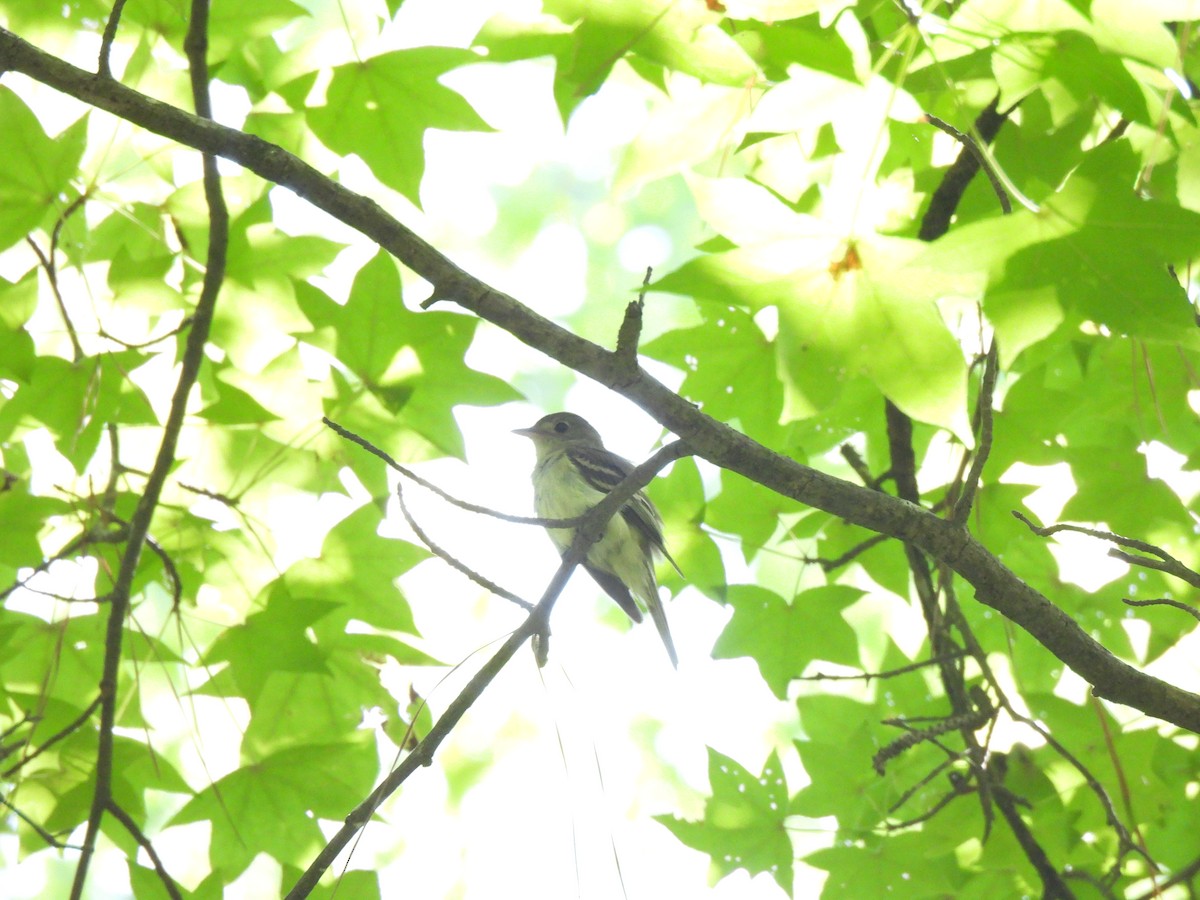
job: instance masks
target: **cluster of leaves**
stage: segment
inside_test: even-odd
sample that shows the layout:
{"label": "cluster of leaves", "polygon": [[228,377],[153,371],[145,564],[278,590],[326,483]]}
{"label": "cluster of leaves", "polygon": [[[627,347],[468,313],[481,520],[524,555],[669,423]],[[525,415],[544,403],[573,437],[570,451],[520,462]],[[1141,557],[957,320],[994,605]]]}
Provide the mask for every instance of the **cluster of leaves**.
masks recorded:
{"label": "cluster of leaves", "polygon": [[[1194,566],[1194,501],[1147,473],[1147,447],[1166,448],[1196,467],[1200,432],[1191,404],[1200,358],[1188,263],[1200,254],[1200,133],[1189,101],[1200,73],[1186,0],[927,4],[786,0],[733,3],[547,0],[538,16],[494,16],[468,48],[425,47],[364,54],[396,14],[262,0],[214,4],[207,34],[211,78],[250,101],[243,128],[327,171],[353,153],[380,184],[420,207],[426,130],[485,130],[489,126],[441,77],[465,65],[552,59],[554,101],[564,122],[611,78],[641,84],[653,112],[612,176],[626,196],[666,183],[708,227],[707,240],[655,287],[690,299],[694,311],[641,348],[683,373],[681,395],[781,454],[949,514],[969,495],[971,534],[1120,658],[1145,667],[1193,633],[1196,619],[1165,608],[1124,617],[1122,596],[1170,597],[1180,584],[1157,565],[1090,593],[1064,580],[1049,544],[1012,516],[1032,492],[1014,465],[1052,471],[1069,497],[1060,517],[1143,539]],[[423,548],[379,537],[376,505],[358,508],[326,534],[319,558],[280,564],[289,518],[351,471],[378,501],[389,493],[378,462],[341,444],[319,424],[325,414],[412,461],[464,454],[453,406],[499,404],[521,396],[508,384],[465,365],[477,318],[404,307],[398,265],[381,251],[360,267],[346,298],[331,298],[318,279],[344,248],[325,237],[286,234],[266,182],[245,173],[220,179],[230,210],[227,262],[198,380],[179,400],[187,414],[114,640],[107,613],[168,420],[167,410],[206,273],[211,222],[199,176],[176,163],[176,146],[116,118],[87,113],[52,133],[33,111],[39,89],[18,80],[0,89],[0,251],[13,276],[0,283],[0,523],[0,722],[5,800],[24,853],[57,846],[94,815],[102,700],[117,696],[108,838],[126,852],[136,895],[158,897],[170,881],[137,860],[157,828],[211,822],[208,872],[193,893],[215,897],[262,852],[294,873],[325,844],[317,820],[342,818],[379,777],[378,748],[360,726],[364,710],[398,706],[379,681],[379,664],[430,665],[395,579],[428,555]],[[683,462],[654,490],[688,581],[733,613],[714,655],[754,658],[771,692],[796,702],[804,734],[771,755],[758,776],[713,749],[704,819],[661,818],[681,842],[711,854],[715,873],[767,872],[790,893],[797,859],[826,873],[826,896],[1124,896],[1196,879],[1196,742],[1078,696],[1059,659],[969,598],[957,577],[911,549],[726,472],[710,486]],[[189,109],[184,64],[188,18],[176,4],[128,0],[115,24],[121,83]],[[145,705],[166,690],[245,705],[238,757],[230,773],[196,790],[178,772],[179,753]],[[0,1],[5,29],[92,68],[67,38],[102,32],[112,10],[98,0],[52,5]],[[925,118],[978,128],[988,174],[954,185],[949,160],[972,152]],[[736,541],[756,583],[728,585],[716,535]],[[386,737],[404,747],[415,713],[388,716]],[[792,833],[809,821],[829,824],[811,847]],[[990,748],[1001,711],[1018,742]],[[783,771],[798,761],[809,783],[789,789]],[[857,681],[799,681],[831,667]],[[100,686],[112,654],[121,654],[116,684]],[[354,897],[377,891],[371,876],[357,872]],[[189,798],[165,817],[159,793]]]}

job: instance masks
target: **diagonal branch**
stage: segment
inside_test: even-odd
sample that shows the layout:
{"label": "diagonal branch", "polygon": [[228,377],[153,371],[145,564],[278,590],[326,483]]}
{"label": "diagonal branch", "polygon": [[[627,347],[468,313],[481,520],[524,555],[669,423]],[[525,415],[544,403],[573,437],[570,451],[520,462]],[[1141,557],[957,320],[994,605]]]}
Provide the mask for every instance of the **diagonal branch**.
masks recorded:
{"label": "diagonal branch", "polygon": [[122,824],[148,856],[160,881],[171,900],[182,900],[182,896],[177,885],[166,870],[158,854],[149,838],[132,818],[114,801],[110,800],[107,811]]}
{"label": "diagonal branch", "polygon": [[526,640],[545,631],[553,607],[574,570],[585,557],[589,548],[601,535],[607,523],[634,494],[648,484],[663,467],[686,452],[686,446],[677,441],[665,446],[633,470],[618,486],[587,513],[561,563],[532,612],[467,684],[417,746],[346,818],[342,825],[287,894],[285,900],[297,900],[309,896],[323,874],[384,801],[402,785],[419,766],[429,765],[436,750],[466,712],[482,694]]}

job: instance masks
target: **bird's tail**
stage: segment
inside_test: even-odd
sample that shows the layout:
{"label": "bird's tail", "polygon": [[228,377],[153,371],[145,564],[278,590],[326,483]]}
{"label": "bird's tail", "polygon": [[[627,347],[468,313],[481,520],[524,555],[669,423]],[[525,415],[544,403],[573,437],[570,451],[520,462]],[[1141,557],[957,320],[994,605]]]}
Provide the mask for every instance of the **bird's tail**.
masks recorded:
{"label": "bird's tail", "polygon": [[673,642],[664,608],[656,592],[654,598],[646,598],[649,613],[664,644],[673,666],[678,669],[678,657]]}

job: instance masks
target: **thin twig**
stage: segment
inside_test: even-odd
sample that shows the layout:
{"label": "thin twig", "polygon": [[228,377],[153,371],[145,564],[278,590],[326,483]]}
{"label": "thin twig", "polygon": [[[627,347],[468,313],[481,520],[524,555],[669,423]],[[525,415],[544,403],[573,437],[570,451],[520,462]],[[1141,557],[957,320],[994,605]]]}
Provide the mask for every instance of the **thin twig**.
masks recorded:
{"label": "thin twig", "polygon": [[188,484],[181,481],[176,481],[176,484],[182,489],[194,494],[218,501],[233,510],[237,510],[240,501],[223,493],[209,489]]}
{"label": "thin twig", "polygon": [[[1166,890],[1176,885],[1189,882],[1200,873],[1200,856],[1173,873],[1171,877],[1160,883],[1144,894],[1133,900],[1160,900]],[[1185,896],[1192,896],[1192,894],[1185,894]]]}
{"label": "thin twig", "polygon": [[993,438],[993,401],[998,371],[998,360],[997,343],[994,336],[986,357],[981,382],[978,402],[980,415],[979,422],[978,445],[961,493],[951,515],[951,521],[958,525],[965,525],[981,481],[983,470],[990,452]]}
{"label": "thin twig", "polygon": [[48,257],[41,249],[32,236],[26,236],[26,242],[31,247],[46,275],[66,330],[71,342],[74,362],[78,362],[84,355],[77,333],[68,311],[58,283],[57,271],[52,252]]}
{"label": "thin twig", "polygon": [[119,543],[127,539],[127,529],[123,527],[110,531],[100,531],[101,526],[95,526],[78,535],[59,551],[32,567],[29,574],[0,590],[0,600],[4,599],[16,590],[26,587],[37,575],[47,571],[52,564],[74,554],[85,547],[95,544],[108,544]]}
{"label": "thin twig", "polygon": [[62,231],[66,223],[75,212],[82,208],[91,195],[85,191],[71,201],[58,216],[51,232],[51,236],[49,256],[53,259],[57,253]]}
{"label": "thin twig", "polygon": [[396,486],[396,495],[404,518],[418,539],[436,556],[483,588],[519,606],[529,612],[533,612],[534,605],[472,570],[434,542],[420,526],[412,515],[404,501],[402,483],[398,482]]}
{"label": "thin twig", "polygon": [[987,176],[1004,214],[1010,214],[1012,210],[1011,203],[1006,190],[994,170],[989,160],[973,137],[959,130],[943,120],[927,113],[918,121],[923,121],[952,136],[970,150]]}
{"label": "thin twig", "polygon": [[[877,679],[886,679],[895,677],[933,666],[940,665],[946,661],[937,657],[912,663],[893,669],[876,672],[867,672],[851,675],[830,675],[819,673],[808,676],[797,676],[795,680],[802,681],[812,681],[859,680],[867,682]],[[958,657],[965,655],[965,651],[956,647],[953,656]]]}
{"label": "thin twig", "polygon": [[835,558],[811,557],[804,557],[803,562],[818,565],[826,572],[831,572],[847,564],[866,551],[888,539],[886,535],[874,534]]}
{"label": "thin twig", "polygon": [[110,799],[107,811],[122,824],[148,856],[167,894],[174,900],[182,900],[178,886],[166,870],[160,858],[149,839],[133,819],[114,801]]}
{"label": "thin twig", "polygon": [[841,455],[859,477],[865,486],[877,489],[884,478],[877,479],[872,475],[869,468],[857,450],[850,443],[842,443],[838,449]]}
{"label": "thin twig", "polygon": [[1129,832],[1121,833],[1123,849],[1135,849],[1145,860],[1152,879],[1159,873],[1160,868],[1151,856],[1140,828],[1133,806],[1133,801],[1129,783],[1123,763],[1114,742],[1106,711],[1098,698],[1090,694],[1088,700],[1100,726],[1107,752],[1115,773],[1122,801],[1133,831]]}
{"label": "thin twig", "polygon": [[533,525],[541,525],[545,520],[534,517],[516,516],[460,500],[401,464],[388,454],[364,438],[346,429],[327,417],[322,417],[322,422],[333,431],[348,440],[359,445],[380,459],[392,469],[424,488],[432,492],[450,504],[466,511],[489,516],[511,523]]}
{"label": "thin twig", "polygon": [[140,342],[129,342],[117,337],[106,330],[101,326],[98,330],[98,335],[121,346],[126,349],[134,350],[143,349],[171,338],[183,332],[193,322],[190,316],[184,318],[179,325],[159,336],[150,338]]}
{"label": "thin twig", "polygon": [[0,796],[0,803],[9,809],[19,818],[23,821],[49,845],[58,849],[68,849],[77,850],[82,849],[75,845],[61,842],[31,818],[2,796]]}
{"label": "thin twig", "polygon": [[1160,547],[1141,540],[1130,538],[1111,532],[1068,523],[1061,523],[1043,527],[1035,524],[1021,512],[1013,509],[1012,514],[1038,536],[1050,536],[1062,531],[1069,531],[1086,535],[1117,544],[1120,546],[1150,554],[1159,559],[1150,559],[1110,549],[1109,555],[1131,564],[1164,572],[1180,579],[1195,587],[1200,588],[1200,574],[1189,568]]}
{"label": "thin twig", "polygon": [[[932,241],[946,233],[963,195],[981,167],[978,157],[964,146],[954,163],[947,169],[934,193],[922,218],[918,236],[921,240]],[[986,108],[982,110],[973,123],[974,131],[984,143],[991,143],[1013,110],[1000,111],[998,107],[999,99],[998,93]]]}
{"label": "thin twig", "polygon": [[1194,607],[1179,601],[1166,598],[1139,600],[1124,598],[1122,602],[1130,606],[1139,607],[1161,605],[1169,606],[1180,610],[1200,620],[1200,611]]}
{"label": "thin twig", "polygon": [[[0,733],[0,759],[14,751],[5,748],[4,744],[15,732],[26,724],[35,723],[40,720],[40,716],[31,716],[27,711],[22,717]],[[19,746],[26,742],[25,741],[14,742]]]}
{"label": "thin twig", "polygon": [[[377,447],[366,439],[346,429],[327,417],[323,417],[322,422],[339,435],[360,446],[378,458],[395,471],[454,506],[466,511],[488,516],[508,523],[554,528],[570,528],[578,526],[587,520],[589,514],[563,519],[555,519],[513,515],[461,500],[399,463],[385,451]],[[653,458],[658,458],[659,454],[668,453],[663,464],[693,453],[690,447],[682,441],[675,441],[660,449]]]}

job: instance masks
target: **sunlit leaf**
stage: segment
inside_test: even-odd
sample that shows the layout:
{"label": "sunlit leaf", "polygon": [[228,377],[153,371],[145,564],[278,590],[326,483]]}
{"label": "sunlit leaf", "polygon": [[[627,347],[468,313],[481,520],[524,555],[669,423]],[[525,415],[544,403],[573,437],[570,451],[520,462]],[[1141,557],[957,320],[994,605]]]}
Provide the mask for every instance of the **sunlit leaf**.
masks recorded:
{"label": "sunlit leaf", "polygon": [[489,126],[458,93],[442,85],[438,79],[447,72],[480,59],[471,52],[451,48],[428,47],[392,52],[336,68],[324,106],[309,110],[308,121],[315,134],[333,151],[345,155],[353,153],[363,159],[382,182],[395,189],[420,206],[419,190],[424,168],[423,134],[430,128],[453,130],[488,130]]}
{"label": "sunlit leaf", "polygon": [[77,172],[84,149],[87,125],[86,120],[81,119],[53,139],[46,134],[35,115],[10,88],[0,86],[0,120],[6,124],[0,131],[0,249],[6,248],[22,238],[46,219],[48,210],[61,208],[60,196]]}
{"label": "sunlit leaf", "polygon": [[768,871],[784,891],[791,892],[793,851],[784,824],[788,803],[787,785],[778,757],[773,753],[765,763],[761,776],[755,776],[734,760],[709,748],[709,777],[712,794],[706,799],[704,819],[697,821],[687,821],[677,817],[657,816],[657,820],[668,828],[683,844],[711,855],[713,867],[723,877],[743,868],[752,874]]}

